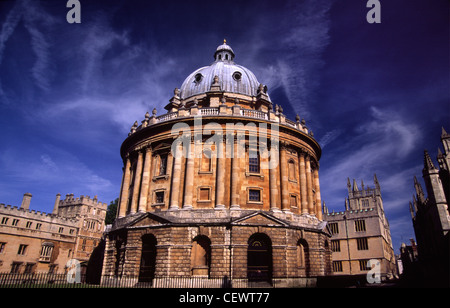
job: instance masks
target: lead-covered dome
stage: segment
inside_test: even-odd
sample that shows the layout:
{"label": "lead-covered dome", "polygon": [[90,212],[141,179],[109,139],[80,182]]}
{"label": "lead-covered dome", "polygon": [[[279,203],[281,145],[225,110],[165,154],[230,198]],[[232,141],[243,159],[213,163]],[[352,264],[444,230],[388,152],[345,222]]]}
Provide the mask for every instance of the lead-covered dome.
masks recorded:
{"label": "lead-covered dome", "polygon": [[254,74],[248,69],[240,65],[235,64],[233,60],[234,60],[235,55],[231,47],[225,42],[217,48],[214,54],[215,61],[210,66],[206,66],[198,69],[189,75],[182,84],[180,91],[180,96],[182,100],[190,97],[210,91],[216,75],[218,78],[218,82],[221,91],[241,94],[251,96],[256,96],[260,84]]}

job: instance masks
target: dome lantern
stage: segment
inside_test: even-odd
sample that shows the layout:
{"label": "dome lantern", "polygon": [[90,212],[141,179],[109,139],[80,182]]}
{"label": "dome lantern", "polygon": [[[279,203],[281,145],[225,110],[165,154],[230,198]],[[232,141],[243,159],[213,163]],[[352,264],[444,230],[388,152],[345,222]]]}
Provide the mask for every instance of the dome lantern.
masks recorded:
{"label": "dome lantern", "polygon": [[226,39],[224,39],[224,43],[222,45],[218,46],[214,54],[214,58],[216,62],[219,61],[233,61],[235,56],[235,55],[232,49],[229,45],[226,44]]}

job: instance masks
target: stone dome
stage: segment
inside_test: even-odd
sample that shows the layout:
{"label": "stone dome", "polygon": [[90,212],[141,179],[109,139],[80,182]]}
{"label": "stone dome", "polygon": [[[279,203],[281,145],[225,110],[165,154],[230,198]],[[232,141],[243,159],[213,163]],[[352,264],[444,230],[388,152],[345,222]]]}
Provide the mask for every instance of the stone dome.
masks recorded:
{"label": "stone dome", "polygon": [[210,91],[211,86],[214,82],[215,75],[217,76],[219,85],[221,91],[235,93],[250,96],[256,96],[260,84],[254,74],[248,69],[235,63],[234,60],[235,55],[231,47],[225,43],[219,46],[218,46],[214,54],[215,61],[209,66],[202,67],[196,70],[187,77],[183,83],[180,90],[180,98],[184,99]]}

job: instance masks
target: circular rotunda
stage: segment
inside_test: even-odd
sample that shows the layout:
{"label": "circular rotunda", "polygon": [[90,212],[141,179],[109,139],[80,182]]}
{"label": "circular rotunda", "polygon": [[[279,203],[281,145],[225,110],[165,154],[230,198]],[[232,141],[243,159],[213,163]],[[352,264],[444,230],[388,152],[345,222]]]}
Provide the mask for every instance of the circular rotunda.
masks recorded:
{"label": "circular rotunda", "polygon": [[310,130],[298,115],[295,121],[286,117],[281,106],[272,103],[266,86],[260,83],[250,70],[234,62],[235,52],[225,41],[214,53],[214,62],[210,65],[197,69],[186,78],[165,107],[166,113],[159,115],[156,109],[146,114],[141,122],[135,121],[121,147],[123,174],[117,218],[107,235],[102,279],[125,279],[156,286],[169,279],[184,278],[177,283],[206,283],[213,286],[248,286],[254,281],[277,286],[292,286],[313,285],[318,277],[329,274],[331,265],[330,236],[322,217],[319,177],[319,163],[321,149]]}

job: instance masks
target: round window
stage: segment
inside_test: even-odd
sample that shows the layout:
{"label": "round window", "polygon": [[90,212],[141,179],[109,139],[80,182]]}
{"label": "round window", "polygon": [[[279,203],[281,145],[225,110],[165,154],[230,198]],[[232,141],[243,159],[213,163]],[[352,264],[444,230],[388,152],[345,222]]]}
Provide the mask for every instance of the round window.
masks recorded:
{"label": "round window", "polygon": [[242,77],[242,74],[239,72],[237,71],[233,73],[233,79],[237,80],[235,81],[240,81]]}
{"label": "round window", "polygon": [[195,82],[198,83],[202,81],[203,77],[204,76],[200,73],[196,74],[194,78],[195,78]]}

